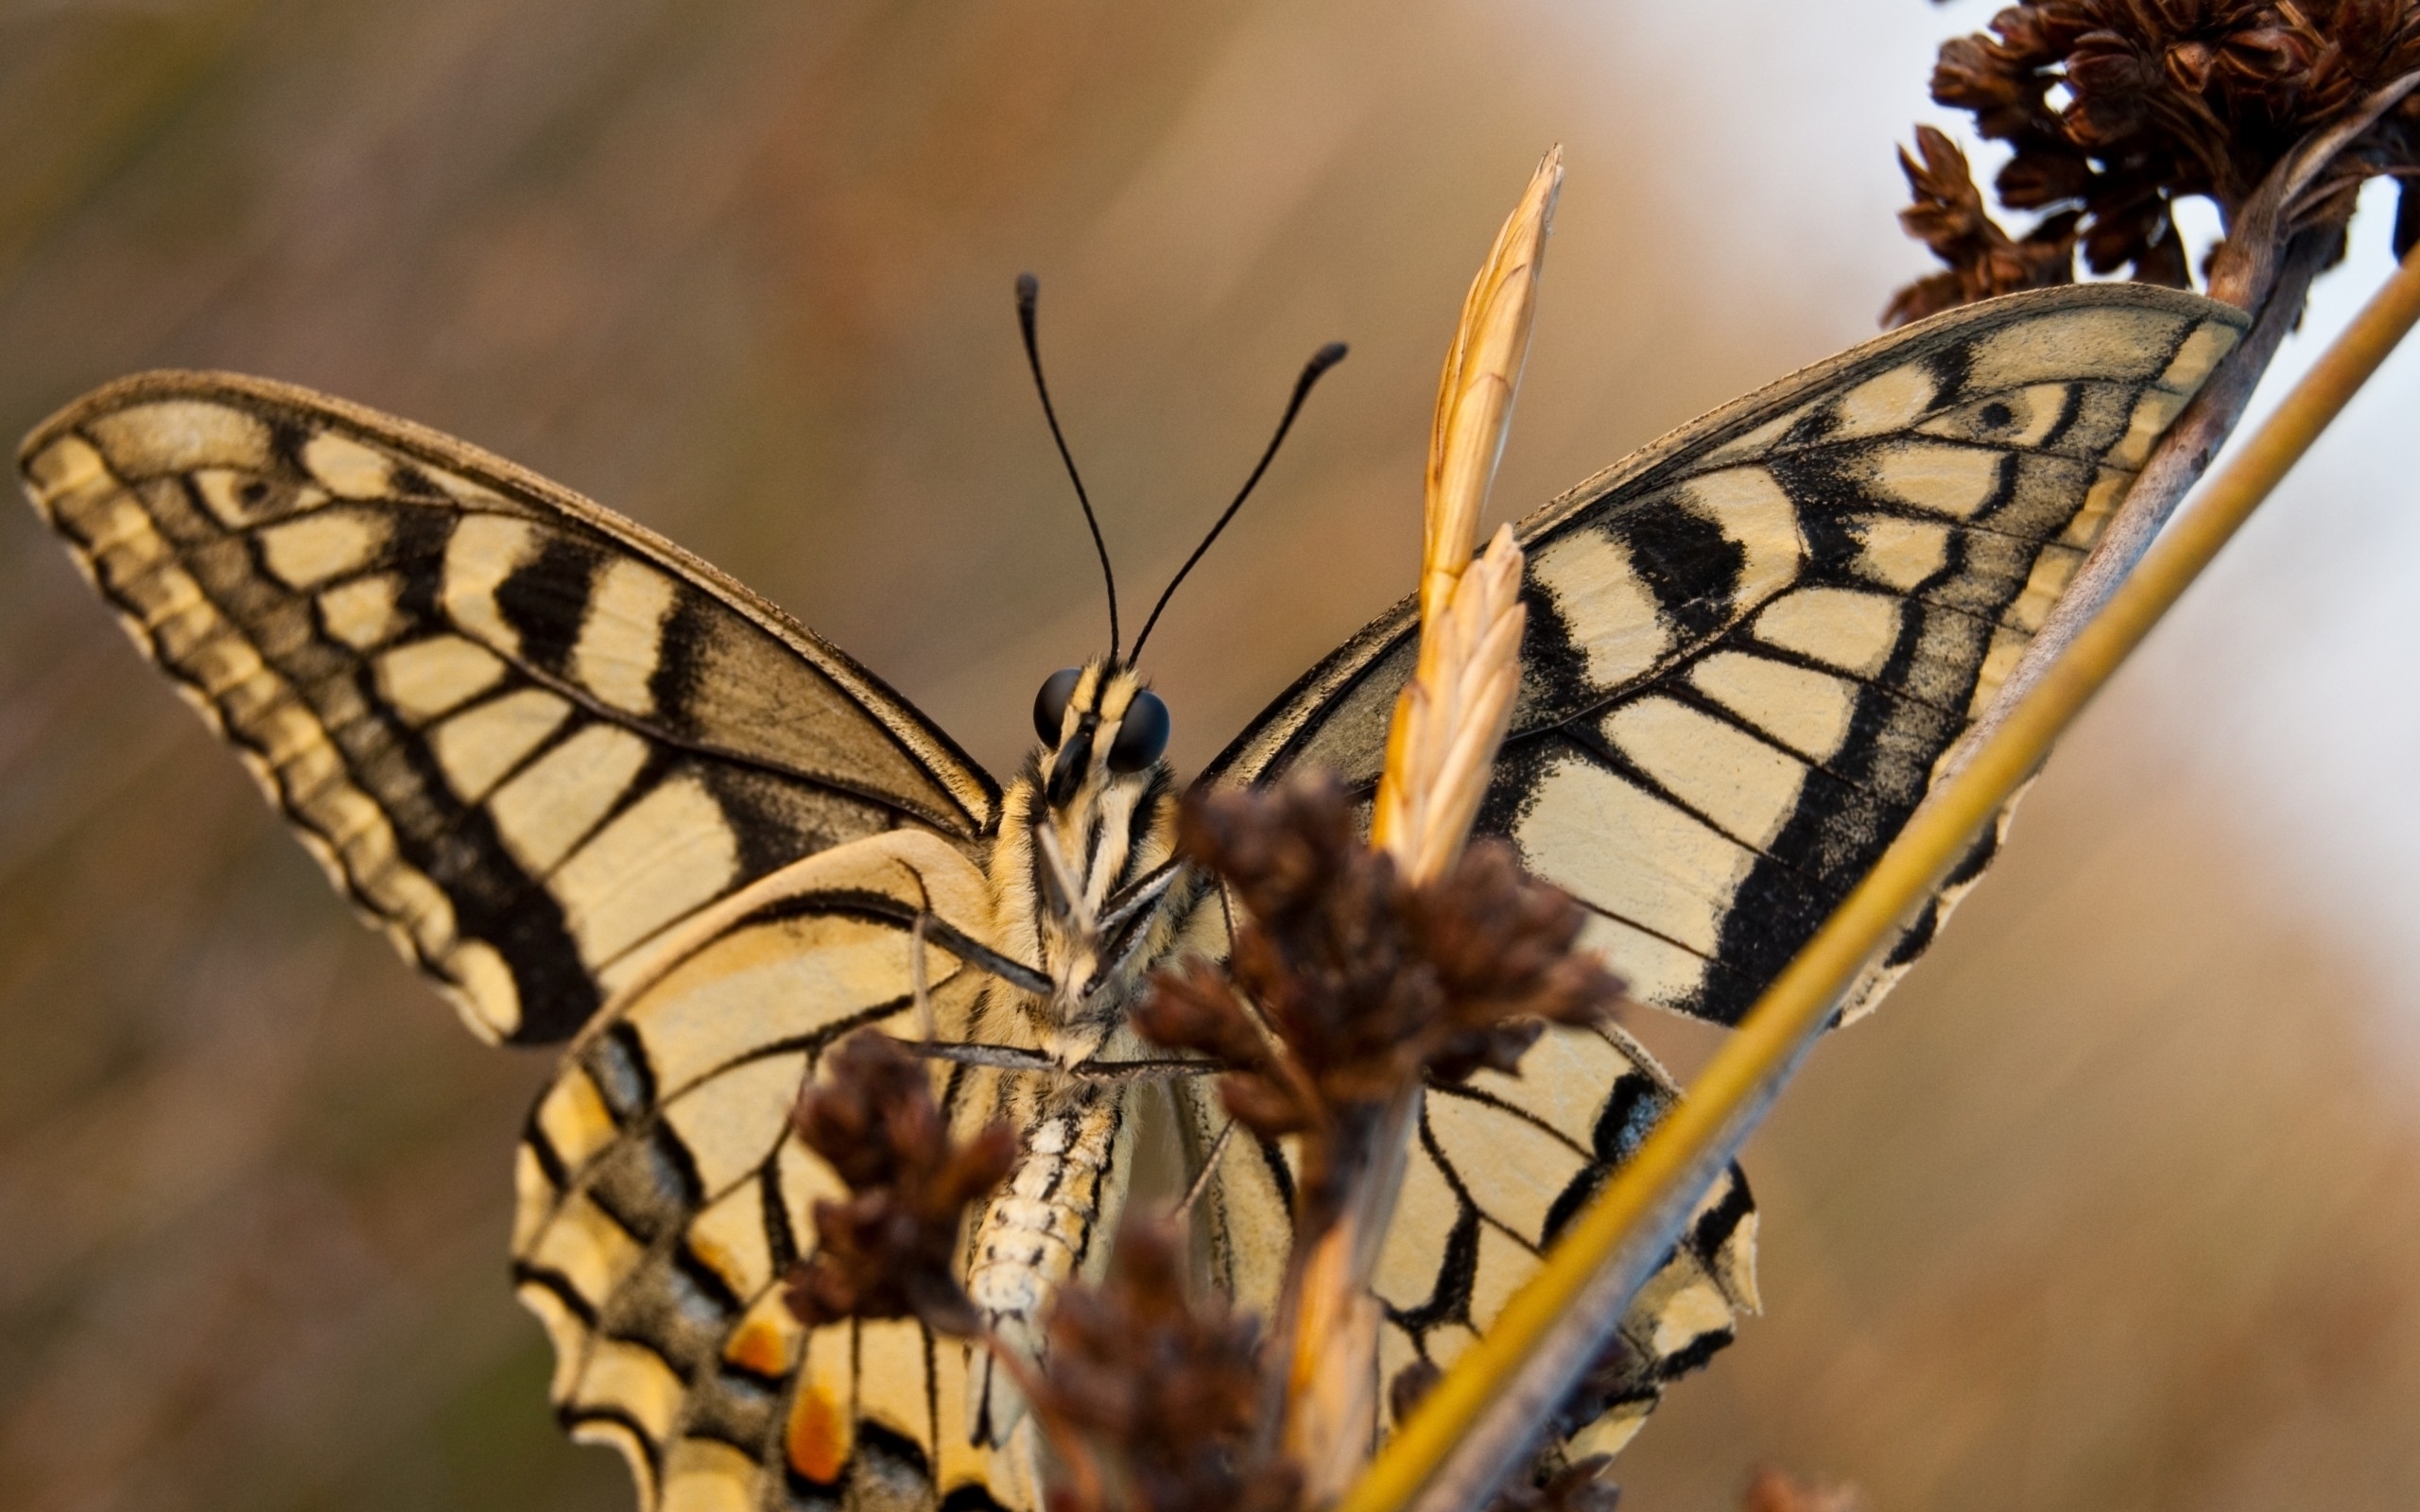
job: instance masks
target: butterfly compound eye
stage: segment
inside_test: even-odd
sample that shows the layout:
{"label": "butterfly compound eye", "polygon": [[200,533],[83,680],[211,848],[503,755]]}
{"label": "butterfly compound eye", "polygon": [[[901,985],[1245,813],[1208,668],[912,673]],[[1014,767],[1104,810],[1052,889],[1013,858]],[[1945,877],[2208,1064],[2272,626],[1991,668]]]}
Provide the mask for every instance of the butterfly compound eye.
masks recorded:
{"label": "butterfly compound eye", "polygon": [[1037,733],[1044,742],[1055,746],[1060,738],[1065,712],[1080,681],[1080,669],[1067,668],[1052,674],[1041,687],[1034,705],[1033,715]]}
{"label": "butterfly compound eye", "polygon": [[1167,745],[1171,727],[1169,712],[1162,698],[1145,689],[1136,693],[1126,710],[1108,757],[1108,766],[1116,773],[1131,773],[1144,769],[1159,759]]}

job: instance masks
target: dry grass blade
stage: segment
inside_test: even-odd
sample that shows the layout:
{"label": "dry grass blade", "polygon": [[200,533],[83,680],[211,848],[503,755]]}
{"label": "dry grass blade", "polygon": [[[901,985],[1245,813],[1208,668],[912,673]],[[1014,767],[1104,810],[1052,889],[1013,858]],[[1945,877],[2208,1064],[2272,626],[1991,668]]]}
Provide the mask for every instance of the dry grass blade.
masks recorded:
{"label": "dry grass blade", "polygon": [[1434,621],[1465,568],[1477,541],[1477,523],[1497,466],[1527,349],[1544,249],[1562,180],[1562,151],[1558,145],[1543,158],[1518,205],[1503,226],[1465,301],[1457,335],[1443,369],[1427,462],[1422,606],[1424,624]]}
{"label": "dry grass blade", "polygon": [[[1443,371],[1426,471],[1419,654],[1415,675],[1397,703],[1374,809],[1372,843],[1391,853],[1406,879],[1417,885],[1444,876],[1460,857],[1508,723],[1519,680],[1519,646],[1527,617],[1518,598],[1524,558],[1508,526],[1500,528],[1474,565],[1478,524],[1501,453],[1527,350],[1544,249],[1563,174],[1559,146],[1545,156],[1475,279]],[[1397,1194],[1421,1091],[1415,1080],[1387,1106],[1339,1220],[1301,1258],[1294,1289],[1285,1443],[1305,1472],[1311,1501],[1333,1501],[1360,1469],[1374,1436],[1378,1397],[1376,1355],[1380,1312],[1368,1288]]]}
{"label": "dry grass blade", "polygon": [[[1423,787],[1406,787],[1419,806],[1416,822],[1405,828],[1406,840],[1417,842],[1407,869],[1414,881],[1428,881],[1447,873],[1468,835],[1508,726],[1519,681],[1518,655],[1527,614],[1519,600],[1525,559],[1508,524],[1498,528],[1478,563],[1462,576],[1440,629],[1443,645],[1435,683],[1443,694],[1431,738],[1440,754]],[[1430,683],[1416,684],[1425,701]]]}
{"label": "dry grass blade", "polygon": [[2032,774],[2059,736],[2420,318],[2420,253],[2408,260],[2232,462],[2153,545],[2137,568],[1964,765],[1937,787],[1863,882],[1768,989],[1665,1121],[1566,1230],[1531,1280],[1509,1301],[1493,1327],[1447,1373],[1340,1504],[1340,1512],[1471,1512],[1527,1454],[1535,1434],[1668,1246],[1703,1180],[1730,1158],[1829,1017],[1838,997],[1955,864],[1971,838]]}
{"label": "dry grass blade", "polygon": [[1430,882],[1450,870],[1466,839],[1509,720],[1519,679],[1518,652],[1527,614],[1518,600],[1524,559],[1508,525],[1499,528],[1485,553],[1458,580],[1437,614],[1424,623],[1420,669],[1397,704],[1374,828],[1373,842],[1391,851],[1412,882]]}
{"label": "dry grass blade", "polygon": [[1440,875],[1459,851],[1460,839],[1447,836],[1456,815],[1464,833],[1510,706],[1522,618],[1517,600],[1521,557],[1508,531],[1499,531],[1477,573],[1470,572],[1481,511],[1500,455],[1528,345],[1544,250],[1562,178],[1560,146],[1547,153],[1473,283],[1442,376],[1428,455],[1420,604],[1423,628],[1415,678],[1397,705],[1374,816],[1373,843],[1392,852],[1415,883]]}

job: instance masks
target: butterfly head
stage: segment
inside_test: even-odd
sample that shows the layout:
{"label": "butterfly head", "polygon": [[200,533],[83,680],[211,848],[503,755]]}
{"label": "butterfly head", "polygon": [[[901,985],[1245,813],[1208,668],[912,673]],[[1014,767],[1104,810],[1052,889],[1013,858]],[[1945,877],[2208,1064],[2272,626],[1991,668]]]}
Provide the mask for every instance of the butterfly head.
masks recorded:
{"label": "butterfly head", "polygon": [[1034,712],[1040,746],[1003,800],[1003,834],[992,863],[1004,944],[1054,982],[1048,1005],[1038,1005],[1052,1051],[1071,1064],[1097,1050],[1103,1036],[1122,1020],[1122,1004],[1148,954],[1170,883],[1177,799],[1164,758],[1169,732],[1168,710],[1128,662],[1106,657],[1050,676],[1037,695]]}
{"label": "butterfly head", "polygon": [[1051,814],[1063,814],[1086,793],[1121,786],[1148,787],[1160,767],[1171,730],[1167,705],[1146,685],[1132,667],[1110,659],[1055,672],[1039,689],[1034,707],[1035,727],[1045,747],[1040,762],[1043,799]]}
{"label": "butterfly head", "polygon": [[1038,692],[1033,713],[1041,747],[1024,776],[1004,795],[1001,842],[993,852],[994,881],[1004,941],[1025,950],[1055,986],[1045,1026],[1055,1053],[1070,1065],[1098,1049],[1170,923],[1169,897],[1182,873],[1172,861],[1178,800],[1163,759],[1170,731],[1169,711],[1134,670],[1138,657],[1176,591],[1256,487],[1315,382],[1346,354],[1340,342],[1322,347],[1304,369],[1277,428],[1245,484],[1167,586],[1131,644],[1122,641],[1115,579],[1106,543],[1044,381],[1036,330],[1037,283],[1026,274],[1017,281],[1018,315],[1025,351],[1054,443],[1068,472],[1104,576],[1110,650],[1103,658],[1052,674]]}

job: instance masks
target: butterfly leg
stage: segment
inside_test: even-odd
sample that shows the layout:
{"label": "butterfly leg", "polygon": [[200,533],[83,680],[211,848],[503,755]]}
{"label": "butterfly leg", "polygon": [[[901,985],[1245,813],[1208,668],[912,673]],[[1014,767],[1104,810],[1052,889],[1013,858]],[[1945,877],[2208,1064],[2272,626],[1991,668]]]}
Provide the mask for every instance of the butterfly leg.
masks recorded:
{"label": "butterfly leg", "polygon": [[1053,987],[1047,975],[988,947],[947,922],[936,913],[921,912],[916,916],[915,928],[921,933],[917,952],[919,971],[922,968],[922,943],[927,940],[993,976],[1028,993],[1048,994]]}

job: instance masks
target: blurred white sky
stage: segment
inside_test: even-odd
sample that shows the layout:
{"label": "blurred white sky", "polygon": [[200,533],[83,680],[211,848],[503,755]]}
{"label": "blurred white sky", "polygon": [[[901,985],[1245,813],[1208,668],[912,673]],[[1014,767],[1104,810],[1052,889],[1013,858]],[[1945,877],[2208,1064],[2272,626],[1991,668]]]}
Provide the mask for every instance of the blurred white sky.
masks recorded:
{"label": "blurred white sky", "polygon": [[[2169,721],[2193,759],[2226,774],[2244,802],[2238,819],[2254,830],[2321,912],[2385,969],[2407,1043],[2420,1051],[2420,466],[2411,417],[2420,411],[2420,352],[2406,342],[2180,608],[2129,692],[2153,717]],[[2305,325],[2273,367],[2247,425],[2255,425],[2391,271],[2392,188],[2375,183],[2365,195],[2349,262],[2321,283]]]}

